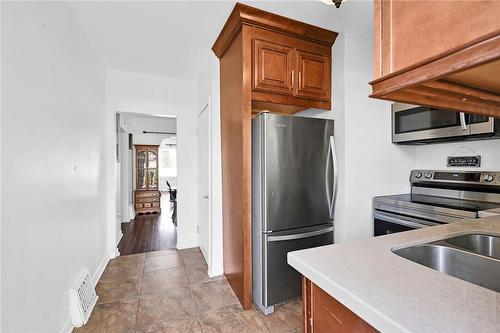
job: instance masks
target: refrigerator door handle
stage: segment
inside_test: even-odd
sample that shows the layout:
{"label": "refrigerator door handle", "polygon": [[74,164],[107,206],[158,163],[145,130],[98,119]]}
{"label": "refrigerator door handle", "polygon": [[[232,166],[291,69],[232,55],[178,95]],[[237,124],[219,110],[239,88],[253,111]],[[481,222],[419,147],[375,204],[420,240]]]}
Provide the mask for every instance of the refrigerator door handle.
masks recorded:
{"label": "refrigerator door handle", "polygon": [[339,176],[338,167],[338,163],[336,153],[336,149],[334,136],[330,136],[330,148],[332,156],[333,166],[333,180],[331,186],[332,184],[332,196],[330,205],[329,210],[330,214],[330,218],[333,220],[334,216],[335,204],[337,195],[338,185],[338,174]]}
{"label": "refrigerator door handle", "polygon": [[332,226],[327,228],[308,232],[297,234],[278,236],[268,236],[267,239],[268,242],[283,241],[301,239],[324,234],[330,232],[334,231],[334,227]]}
{"label": "refrigerator door handle", "polygon": [[325,183],[326,201],[327,201],[329,216],[331,220],[331,205],[332,207],[331,181],[329,175],[330,165],[330,161],[331,157],[330,156],[332,153],[331,145],[331,141],[330,139],[329,144],[328,151],[326,160],[325,171]]}

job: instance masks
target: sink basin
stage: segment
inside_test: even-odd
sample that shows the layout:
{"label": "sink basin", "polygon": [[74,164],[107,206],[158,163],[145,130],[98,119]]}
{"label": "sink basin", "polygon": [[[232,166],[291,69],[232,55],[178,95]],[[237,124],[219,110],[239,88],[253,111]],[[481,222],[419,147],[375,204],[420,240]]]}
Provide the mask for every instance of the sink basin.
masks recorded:
{"label": "sink basin", "polygon": [[394,250],[394,253],[404,258],[454,277],[500,293],[500,260],[469,252],[444,245],[430,243]]}
{"label": "sink basin", "polygon": [[500,259],[500,237],[493,236],[489,235],[479,234],[467,234],[461,236],[445,239],[443,240],[451,245],[468,251],[498,259]]}

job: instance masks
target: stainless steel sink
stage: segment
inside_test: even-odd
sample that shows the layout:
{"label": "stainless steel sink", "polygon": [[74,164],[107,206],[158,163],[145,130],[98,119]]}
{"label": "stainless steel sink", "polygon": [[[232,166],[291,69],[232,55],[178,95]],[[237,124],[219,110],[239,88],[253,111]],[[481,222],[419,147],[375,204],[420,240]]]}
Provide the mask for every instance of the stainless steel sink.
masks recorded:
{"label": "stainless steel sink", "polygon": [[451,245],[468,251],[498,259],[500,259],[500,237],[493,236],[489,235],[479,234],[467,234],[461,236],[445,239],[443,240]]}
{"label": "stainless steel sink", "polygon": [[455,248],[450,246],[444,245],[447,242],[440,241],[432,243],[417,245],[401,249],[393,250],[394,253],[406,259],[449,275],[488,289],[500,292],[500,260]]}

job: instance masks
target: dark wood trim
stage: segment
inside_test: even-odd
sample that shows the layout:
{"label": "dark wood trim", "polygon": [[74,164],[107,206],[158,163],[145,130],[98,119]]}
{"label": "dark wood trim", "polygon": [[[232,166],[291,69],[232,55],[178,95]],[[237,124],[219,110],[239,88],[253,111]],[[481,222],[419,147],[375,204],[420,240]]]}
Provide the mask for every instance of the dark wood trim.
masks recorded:
{"label": "dark wood trim", "polygon": [[[461,86],[457,84],[438,81],[434,81],[424,85],[415,86],[397,91],[391,93],[377,98],[386,100],[438,108],[445,110],[474,113],[495,117],[499,117],[500,111],[500,103],[492,101],[486,101],[478,97],[474,97],[466,93],[455,93],[452,89],[464,89],[468,92],[471,88]],[[449,91],[439,89],[435,87],[429,87],[425,85],[432,85],[437,86],[441,84],[445,84],[457,87],[453,88],[448,87]]]}
{"label": "dark wood trim", "polygon": [[271,95],[267,93],[258,91],[252,91],[252,98],[254,101],[255,106],[262,105],[262,106],[267,104],[265,103],[269,103],[268,110],[275,111],[272,104],[279,105],[285,105],[294,106],[298,111],[303,110],[309,108],[314,108],[326,110],[331,110],[331,100],[328,101],[314,100],[293,96],[275,94]]}
{"label": "dark wood trim", "polygon": [[311,306],[311,288],[312,282],[306,278],[307,277],[302,276],[302,297],[303,311],[304,329],[304,333],[312,333]]}
{"label": "dark wood trim", "polygon": [[252,151],[251,125],[252,111],[252,50],[252,33],[250,27],[243,27],[241,32],[243,41],[242,50],[242,54],[243,58],[242,63],[242,115],[242,149],[243,158],[242,162],[243,202],[243,218],[242,223],[243,237],[243,289],[244,287],[242,307],[246,310],[252,309],[253,300],[252,277],[252,213],[251,209],[252,205],[252,186],[251,182],[252,176],[252,161],[251,159]]}
{"label": "dark wood trim", "polygon": [[395,72],[377,79],[370,82],[373,91],[372,96],[375,97],[382,96],[391,92],[424,82],[441,78],[447,75],[451,74],[476,66],[500,59],[500,31],[494,36],[490,36],[478,43],[474,44],[468,43],[466,47],[459,49],[452,53],[448,52],[432,59]]}
{"label": "dark wood trim", "polygon": [[252,248],[251,225],[251,57],[250,28],[244,25],[220,62],[221,94],[221,133],[222,167],[223,219],[224,274],[244,309],[250,309],[252,305]]}
{"label": "dark wood trim", "polygon": [[221,58],[240,30],[242,25],[248,25],[281,33],[287,35],[299,38],[330,47],[332,46],[338,34],[335,32],[275,14],[245,5],[237,3],[234,8],[215,43],[212,48],[217,57]]}

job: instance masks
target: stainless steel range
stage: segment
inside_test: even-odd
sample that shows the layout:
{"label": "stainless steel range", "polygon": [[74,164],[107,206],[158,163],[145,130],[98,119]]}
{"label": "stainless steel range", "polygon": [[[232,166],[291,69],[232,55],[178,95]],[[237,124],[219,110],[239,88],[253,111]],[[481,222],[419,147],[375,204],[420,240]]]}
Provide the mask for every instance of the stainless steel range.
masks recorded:
{"label": "stainless steel range", "polygon": [[410,175],[411,193],[407,194],[375,197],[373,201],[374,217],[374,235],[377,236],[414,229],[478,218],[481,211],[487,211],[493,209],[500,208],[500,171],[481,171],[475,172],[461,171],[413,170]]}

